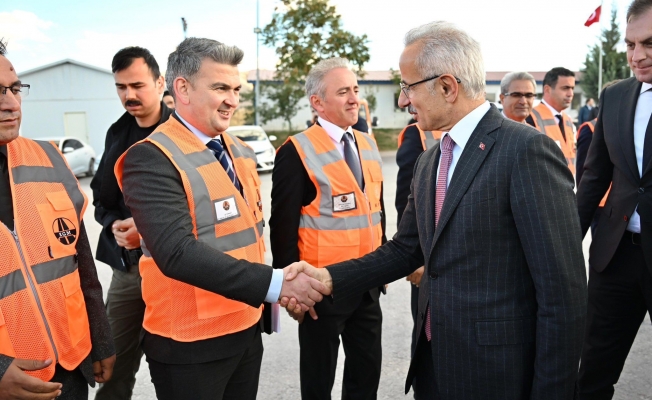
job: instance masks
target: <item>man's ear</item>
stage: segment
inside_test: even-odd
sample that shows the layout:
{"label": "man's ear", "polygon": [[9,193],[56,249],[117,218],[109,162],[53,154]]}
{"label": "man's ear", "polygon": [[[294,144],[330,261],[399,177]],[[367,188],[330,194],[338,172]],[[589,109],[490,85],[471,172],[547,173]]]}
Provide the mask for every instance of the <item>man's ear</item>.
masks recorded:
{"label": "man's ear", "polygon": [[165,87],[165,80],[163,76],[159,76],[159,77],[156,81],[156,85],[158,94],[161,95],[163,94]]}
{"label": "man's ear", "polygon": [[309,101],[312,108],[319,113],[320,112],[324,113],[323,112],[324,107],[323,106],[323,101],[319,96],[315,95],[311,95]]}
{"label": "man's ear", "polygon": [[188,105],[190,101],[190,83],[184,77],[178,77],[174,80],[173,84],[175,95],[175,101],[185,105]]}
{"label": "man's ear", "polygon": [[444,74],[439,78],[442,92],[447,102],[452,103],[456,100],[459,94],[460,90],[460,85],[457,81],[452,75],[448,74]]}

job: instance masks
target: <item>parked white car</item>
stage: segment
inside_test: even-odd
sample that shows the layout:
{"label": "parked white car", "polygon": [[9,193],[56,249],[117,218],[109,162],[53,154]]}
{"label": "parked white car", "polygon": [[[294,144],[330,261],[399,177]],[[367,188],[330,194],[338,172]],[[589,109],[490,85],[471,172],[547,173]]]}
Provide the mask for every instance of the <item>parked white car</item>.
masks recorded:
{"label": "parked white car", "polygon": [[92,176],[95,174],[96,164],[95,166],[96,154],[91,146],[76,138],[64,137],[48,137],[44,138],[38,138],[34,140],[54,142],[58,146],[60,151],[62,152],[74,174],[77,176],[85,175],[86,176]]}
{"label": "parked white car", "polygon": [[273,170],[275,154],[275,149],[270,140],[277,140],[275,136],[268,137],[265,131],[260,126],[248,125],[243,126],[233,126],[228,128],[227,132],[237,137],[243,141],[253,149],[257,158],[257,170],[260,172],[269,171]]}

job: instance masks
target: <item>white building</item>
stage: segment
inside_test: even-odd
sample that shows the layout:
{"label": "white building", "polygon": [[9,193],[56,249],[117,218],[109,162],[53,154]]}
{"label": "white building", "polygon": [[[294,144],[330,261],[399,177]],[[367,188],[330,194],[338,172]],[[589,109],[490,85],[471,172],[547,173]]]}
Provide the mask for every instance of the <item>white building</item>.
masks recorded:
{"label": "white building", "polygon": [[[376,99],[376,109],[371,112],[372,116],[378,117],[378,128],[403,128],[412,117],[404,109],[398,108],[397,103],[399,86],[392,81],[390,71],[366,71],[365,77],[358,79],[361,99],[373,94]],[[486,92],[487,100],[494,102],[499,101],[500,87],[500,82],[507,72],[486,72]],[[306,127],[306,121],[312,120],[312,115],[307,98],[303,98],[299,104],[303,107],[292,120],[293,131],[300,131]],[[584,102],[582,91],[579,82],[580,73],[575,71],[577,79],[574,98],[572,107],[567,111],[572,118],[576,118],[577,111]],[[265,130],[287,130],[286,122],[280,118],[263,124]],[[537,93],[543,94],[542,82],[546,72],[535,71],[531,73],[537,82]],[[274,71],[266,70],[260,70],[260,81],[273,81]],[[247,81],[255,85],[256,79],[256,70],[248,72]],[[263,97],[262,102],[266,101]]]}
{"label": "white building", "polygon": [[69,59],[66,59],[20,73],[19,78],[23,83],[31,85],[29,95],[22,100],[23,116],[21,126],[21,135],[28,138],[37,139],[42,137],[63,136],[79,138],[92,146],[98,156],[103,152],[106,131],[125,111],[117,95],[113,75],[110,71]]}

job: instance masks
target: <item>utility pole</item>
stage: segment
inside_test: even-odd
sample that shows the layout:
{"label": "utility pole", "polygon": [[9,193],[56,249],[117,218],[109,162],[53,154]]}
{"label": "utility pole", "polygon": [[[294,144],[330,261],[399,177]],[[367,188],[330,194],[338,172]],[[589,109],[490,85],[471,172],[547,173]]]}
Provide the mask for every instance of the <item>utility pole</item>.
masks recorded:
{"label": "utility pole", "polygon": [[260,97],[260,81],[259,58],[259,37],[261,30],[259,27],[259,0],[256,0],[256,28],[253,30],[256,35],[256,72],[255,95],[254,99],[255,121],[255,125],[260,125],[259,113]]}
{"label": "utility pole", "polygon": [[188,26],[186,21],[184,17],[181,17],[182,26],[184,34],[184,39],[187,38],[187,26]]}

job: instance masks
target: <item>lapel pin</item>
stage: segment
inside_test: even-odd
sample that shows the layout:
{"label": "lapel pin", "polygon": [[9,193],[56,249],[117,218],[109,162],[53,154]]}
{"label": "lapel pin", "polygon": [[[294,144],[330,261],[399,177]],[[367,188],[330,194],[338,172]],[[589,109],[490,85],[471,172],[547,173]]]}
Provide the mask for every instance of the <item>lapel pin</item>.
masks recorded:
{"label": "lapel pin", "polygon": [[484,151],[485,149],[485,145],[482,141],[479,145],[479,148]]}

